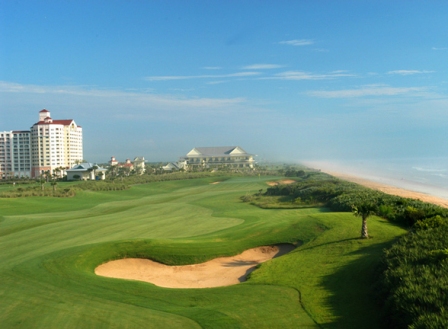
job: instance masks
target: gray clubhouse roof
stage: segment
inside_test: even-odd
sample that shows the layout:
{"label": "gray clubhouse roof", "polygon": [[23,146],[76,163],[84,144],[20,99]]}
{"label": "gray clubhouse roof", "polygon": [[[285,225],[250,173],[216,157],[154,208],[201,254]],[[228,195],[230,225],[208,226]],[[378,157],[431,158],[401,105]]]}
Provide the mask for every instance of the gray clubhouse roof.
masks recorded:
{"label": "gray clubhouse roof", "polygon": [[71,168],[66,170],[66,172],[76,172],[76,171],[80,172],[84,172],[95,166],[99,167],[95,170],[98,171],[105,171],[108,169],[102,168],[100,167],[95,164],[91,163],[80,163],[82,164],[78,164]]}
{"label": "gray clubhouse roof", "polygon": [[248,154],[245,150],[238,146],[225,146],[223,147],[196,147],[192,149],[189,153],[187,153],[186,157],[213,157],[234,156],[249,156],[253,154]]}

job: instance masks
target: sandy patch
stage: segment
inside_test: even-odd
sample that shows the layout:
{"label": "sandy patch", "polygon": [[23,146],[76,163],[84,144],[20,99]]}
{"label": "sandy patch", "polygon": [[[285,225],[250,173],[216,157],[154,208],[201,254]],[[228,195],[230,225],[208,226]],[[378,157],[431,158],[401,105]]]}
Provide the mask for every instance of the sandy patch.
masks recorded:
{"label": "sandy patch", "polygon": [[356,183],[375,190],[378,190],[385,193],[402,197],[420,200],[424,202],[435,204],[443,207],[448,208],[448,200],[442,198],[419,192],[412,191],[376,182],[371,181],[367,179],[361,178],[347,174],[326,171],[326,173],[338,178],[348,181]]}
{"label": "sandy patch", "polygon": [[210,183],[211,184],[219,184],[220,182],[221,181],[218,181]]}
{"label": "sandy patch", "polygon": [[203,288],[225,286],[237,284],[246,280],[248,274],[254,270],[257,265],[261,263],[289,252],[295,248],[292,244],[282,244],[281,245],[260,247],[247,250],[237,256],[217,258],[204,263],[182,266],[169,266],[146,259],[142,259],[130,258],[112,261],[98,266],[95,270],[96,274],[102,276],[116,278],[136,280],[149,282],[161,287],[176,288]]}
{"label": "sandy patch", "polygon": [[284,185],[291,184],[297,182],[294,180],[281,180],[279,181],[274,182],[270,181],[272,182],[268,182],[266,183],[270,186],[274,186],[282,184]]}

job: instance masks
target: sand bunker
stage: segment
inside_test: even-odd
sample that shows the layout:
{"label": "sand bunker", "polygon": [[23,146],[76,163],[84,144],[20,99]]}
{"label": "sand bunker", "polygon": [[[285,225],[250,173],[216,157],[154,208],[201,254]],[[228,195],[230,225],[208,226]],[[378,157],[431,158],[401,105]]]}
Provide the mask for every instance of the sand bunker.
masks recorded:
{"label": "sand bunker", "polygon": [[95,269],[95,273],[101,276],[142,281],[149,282],[161,287],[176,288],[203,288],[225,286],[237,284],[246,280],[248,274],[253,271],[258,264],[279,256],[289,252],[295,248],[293,245],[287,244],[272,246],[266,246],[250,249],[237,256],[217,258],[204,263],[184,266],[168,266],[160,263],[145,259],[130,258],[112,261],[101,265]]}
{"label": "sand bunker", "polygon": [[268,182],[266,183],[270,186],[274,186],[282,184],[284,185],[291,184],[297,181],[293,180],[281,180],[279,181],[274,182],[270,181],[272,182]]}

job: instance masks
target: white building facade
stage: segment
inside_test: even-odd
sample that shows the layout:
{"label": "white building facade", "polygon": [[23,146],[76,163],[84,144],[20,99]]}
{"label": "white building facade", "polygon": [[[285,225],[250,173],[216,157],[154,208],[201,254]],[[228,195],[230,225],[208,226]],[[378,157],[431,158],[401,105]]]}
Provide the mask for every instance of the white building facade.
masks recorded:
{"label": "white building facade", "polygon": [[29,177],[31,173],[31,160],[30,149],[31,145],[30,140],[31,140],[30,131],[6,131],[4,132],[0,132],[0,179],[4,179],[10,177]]}
{"label": "white building facade", "polygon": [[78,126],[73,119],[63,120],[53,120],[50,115],[50,112],[45,109],[39,112],[39,121],[33,125],[29,131],[22,131],[0,132],[0,174],[1,178],[14,177],[37,177],[44,171],[49,171],[54,174],[55,169],[60,170],[64,170],[72,167],[76,163],[82,162],[83,152],[82,127]]}

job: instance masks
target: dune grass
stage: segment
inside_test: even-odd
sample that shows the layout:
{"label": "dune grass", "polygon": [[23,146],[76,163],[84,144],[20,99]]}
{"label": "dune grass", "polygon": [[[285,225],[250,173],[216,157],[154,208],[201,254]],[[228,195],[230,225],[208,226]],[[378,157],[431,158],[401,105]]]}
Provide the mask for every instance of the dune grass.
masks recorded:
{"label": "dune grass", "polygon": [[[373,294],[374,270],[383,249],[405,231],[377,217],[369,219],[371,240],[358,240],[361,222],[349,213],[332,213],[325,209],[262,209],[240,201],[240,196],[266,188],[266,182],[275,178],[239,177],[212,184],[213,178],[165,182],[137,185],[126,191],[102,192],[81,191],[74,198],[28,198],[0,200],[0,322],[3,328],[379,328],[381,319]],[[287,242],[300,246],[289,254],[263,264],[253,273],[247,282],[235,286],[204,289],[168,289],[141,282],[98,277],[94,273],[94,268],[105,261],[127,257],[144,257],[170,264],[192,264],[220,256],[233,255],[251,247]]]}

